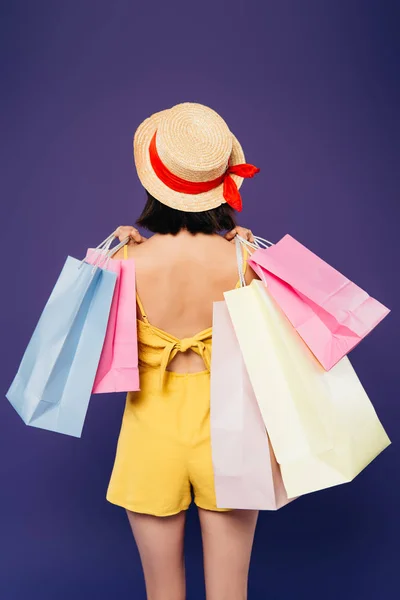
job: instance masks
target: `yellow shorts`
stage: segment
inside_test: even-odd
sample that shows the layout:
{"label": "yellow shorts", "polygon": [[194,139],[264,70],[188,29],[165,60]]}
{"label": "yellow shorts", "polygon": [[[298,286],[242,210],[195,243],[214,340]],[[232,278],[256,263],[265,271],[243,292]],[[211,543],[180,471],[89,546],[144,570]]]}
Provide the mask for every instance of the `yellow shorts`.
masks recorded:
{"label": "yellow shorts", "polygon": [[160,516],[172,515],[188,508],[192,500],[191,488],[193,488],[195,505],[205,509],[219,511],[231,510],[216,508],[216,502],[210,438],[210,375],[208,371],[186,374],[166,371],[163,391],[159,389],[159,369],[145,365],[140,371],[141,392],[128,392],[113,468],[106,495],[108,501],[132,511]]}

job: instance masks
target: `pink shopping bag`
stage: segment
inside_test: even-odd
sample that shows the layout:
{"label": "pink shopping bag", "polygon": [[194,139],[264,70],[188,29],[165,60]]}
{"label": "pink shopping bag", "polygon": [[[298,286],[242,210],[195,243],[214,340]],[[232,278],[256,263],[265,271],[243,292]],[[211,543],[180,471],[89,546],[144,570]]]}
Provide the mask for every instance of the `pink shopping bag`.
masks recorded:
{"label": "pink shopping bag", "polygon": [[[136,391],[140,389],[139,381],[137,337],[136,312],[136,298],[135,265],[133,259],[125,260],[112,259],[107,262],[107,269],[117,273],[117,277],[105,339],[93,387],[92,393],[104,393]],[[96,259],[96,249],[88,249],[86,260],[92,264]]]}
{"label": "pink shopping bag", "polygon": [[246,369],[225,302],[215,302],[213,310],[213,337],[211,371],[211,440],[217,507],[225,508],[277,510],[295,498],[288,499],[282,480],[279,466],[276,461]]}
{"label": "pink shopping bag", "polygon": [[391,311],[372,297],[289,235],[285,235],[277,244],[267,249],[259,249],[254,252],[248,262],[268,287],[271,294],[276,300],[291,323],[325,369],[329,370],[364,338]]}

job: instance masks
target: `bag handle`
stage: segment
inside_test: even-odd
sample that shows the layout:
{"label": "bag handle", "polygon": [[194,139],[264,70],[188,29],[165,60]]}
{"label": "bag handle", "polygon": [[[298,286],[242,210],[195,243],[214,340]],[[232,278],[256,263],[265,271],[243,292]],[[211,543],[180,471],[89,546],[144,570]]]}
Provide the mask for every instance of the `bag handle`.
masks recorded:
{"label": "bag handle", "polygon": [[129,236],[125,238],[118,244],[113,248],[108,250],[106,254],[106,259],[105,263],[104,268],[107,268],[108,263],[111,258],[123,247],[129,242],[130,238],[130,236]]}
{"label": "bag handle", "polygon": [[[244,267],[243,259],[242,246],[243,246],[254,251],[263,248],[267,248],[275,244],[265,239],[258,236],[254,236],[254,242],[251,242],[242,237],[237,233],[235,237],[236,250],[237,262],[239,274],[240,287],[245,287],[246,285],[245,277],[243,271],[243,265]],[[248,252],[251,254],[253,252]]]}
{"label": "bag handle", "polygon": [[[106,269],[108,265],[109,261],[122,247],[128,243],[130,236],[128,236],[113,248],[109,249],[112,243],[116,236],[112,233],[102,242],[94,249],[95,253],[97,251],[95,259],[92,264],[92,272],[101,267],[102,268]],[[85,257],[80,263],[79,267],[80,269],[82,265],[85,261]]]}
{"label": "bag handle", "polygon": [[239,235],[236,235],[235,238],[236,256],[237,260],[237,264],[239,276],[240,287],[244,287],[246,286],[245,277],[243,272],[244,268],[243,254],[242,249],[242,245],[239,239]]}
{"label": "bag handle", "polygon": [[107,250],[110,246],[115,237],[114,233],[112,233],[102,242],[95,248],[96,250],[99,249],[103,249],[107,248]]}
{"label": "bag handle", "polygon": [[262,247],[267,248],[274,245],[275,244],[259,236],[254,236],[256,243],[259,247]]}
{"label": "bag handle", "polygon": [[251,242],[242,237],[238,234],[236,236],[241,244],[246,246],[249,248],[253,249],[254,251],[261,248],[267,248],[274,245],[273,243],[263,238],[258,236],[254,236],[254,242]]}

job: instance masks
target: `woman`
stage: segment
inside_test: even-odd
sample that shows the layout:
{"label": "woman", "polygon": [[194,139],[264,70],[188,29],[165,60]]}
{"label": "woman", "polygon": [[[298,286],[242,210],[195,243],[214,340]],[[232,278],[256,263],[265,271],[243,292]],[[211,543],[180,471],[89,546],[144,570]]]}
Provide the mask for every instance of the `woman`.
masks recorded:
{"label": "woman", "polygon": [[[128,392],[113,470],[107,492],[107,500],[126,509],[142,562],[148,600],[183,600],[185,596],[185,578],[183,552],[185,513],[191,502],[191,490],[199,512],[203,545],[207,600],[242,600],[246,598],[249,563],[258,511],[221,509],[216,507],[210,440],[210,361],[213,301],[223,300],[223,292],[239,285],[235,245],[229,242],[237,232],[234,209],[241,210],[240,186],[244,177],[251,177],[259,170],[245,163],[242,149],[222,118],[212,110],[200,104],[184,103],[151,116],[140,125],[134,136],[134,156],[138,175],[147,193],[147,203],[137,223],[155,234],[145,241],[133,227],[119,227],[115,234],[122,240],[129,235],[132,239],[114,258],[135,259],[137,283],[138,335],[141,392]],[[248,284],[256,276],[248,267],[244,272]],[[248,239],[252,240],[251,231],[242,230]],[[224,239],[220,231],[229,231]]]}

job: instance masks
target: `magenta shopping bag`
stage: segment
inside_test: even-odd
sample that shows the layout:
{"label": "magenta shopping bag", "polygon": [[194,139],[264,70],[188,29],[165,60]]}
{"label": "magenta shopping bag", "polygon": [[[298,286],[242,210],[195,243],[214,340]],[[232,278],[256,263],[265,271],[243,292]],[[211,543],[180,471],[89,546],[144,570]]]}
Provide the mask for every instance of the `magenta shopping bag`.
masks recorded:
{"label": "magenta shopping bag", "polygon": [[[134,260],[123,260],[113,259],[108,261],[106,268],[116,273],[117,277],[105,339],[93,387],[92,393],[103,393],[135,391],[139,390],[138,352],[137,343],[135,266]],[[95,249],[88,249],[86,258],[87,262],[93,262],[97,253]]]}
{"label": "magenta shopping bag", "polygon": [[285,235],[277,244],[265,249],[257,249],[247,261],[268,287],[270,292],[304,341],[325,369],[329,370],[364,338],[391,311],[372,297],[289,235]]}
{"label": "magenta shopping bag", "polygon": [[217,507],[222,508],[277,510],[295,498],[288,499],[282,480],[279,466],[276,461],[241,354],[225,302],[215,302],[213,310],[213,335],[211,373],[211,440]]}

